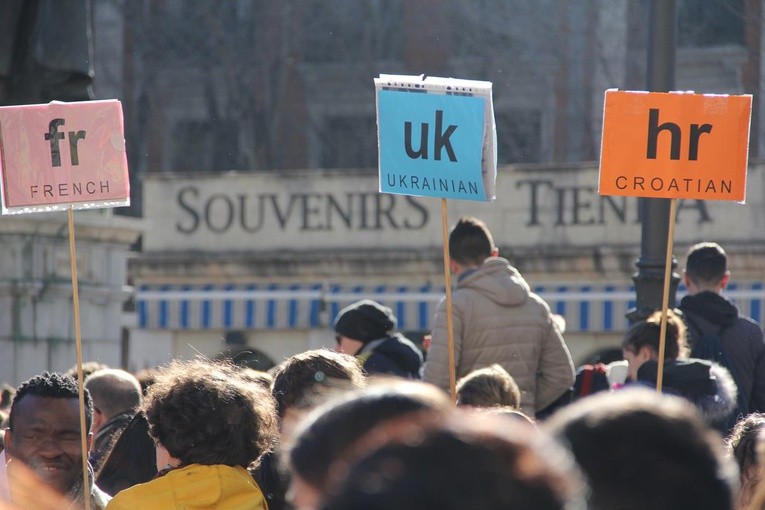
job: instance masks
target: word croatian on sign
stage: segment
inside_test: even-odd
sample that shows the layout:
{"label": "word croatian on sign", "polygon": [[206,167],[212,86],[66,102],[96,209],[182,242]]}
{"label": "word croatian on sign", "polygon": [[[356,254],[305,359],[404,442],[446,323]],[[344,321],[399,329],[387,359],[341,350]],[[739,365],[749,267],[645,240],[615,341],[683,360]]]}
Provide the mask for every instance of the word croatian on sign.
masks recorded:
{"label": "word croatian on sign", "polygon": [[619,195],[661,198],[678,198],[745,201],[746,177],[752,95],[713,95],[678,92],[662,93],[607,90],[605,97],[599,193],[605,195]]}
{"label": "word croatian on sign", "polygon": [[56,210],[70,207],[77,209],[124,206],[130,203],[129,180],[123,130],[123,116],[120,102],[116,100],[72,103],[53,102],[48,104],[0,107],[0,180],[3,214],[9,214]]}
{"label": "word croatian on sign", "polygon": [[382,75],[376,79],[379,153],[379,190],[386,193],[483,201],[495,200],[496,160],[496,135],[491,94],[491,83],[430,77]]}

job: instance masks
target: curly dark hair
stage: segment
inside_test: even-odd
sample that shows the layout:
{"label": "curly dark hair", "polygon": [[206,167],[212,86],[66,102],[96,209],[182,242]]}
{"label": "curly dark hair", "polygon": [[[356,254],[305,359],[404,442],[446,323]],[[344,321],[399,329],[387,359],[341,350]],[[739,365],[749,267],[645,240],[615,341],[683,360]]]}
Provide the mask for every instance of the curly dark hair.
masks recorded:
{"label": "curly dark hair", "polygon": [[765,414],[761,413],[752,413],[741,419],[736,423],[725,442],[727,452],[737,463],[741,477],[747,475],[751,466],[757,466],[758,462],[756,448],[759,432],[765,428]]}
{"label": "curly dark hair", "polygon": [[[79,399],[79,393],[78,385],[76,380],[62,373],[53,373],[45,372],[22,383],[17,389],[12,402],[10,412],[9,427],[12,432],[14,429],[14,411],[23,398],[28,395],[46,398],[64,398]],[[91,396],[87,389],[83,388],[85,408],[86,427],[89,432],[92,423],[93,407]]]}
{"label": "curly dark hair", "polygon": [[324,349],[316,349],[297,354],[289,358],[279,365],[274,375],[274,382],[272,388],[272,392],[277,404],[278,417],[283,417],[287,408],[302,405],[316,395],[318,389],[332,387],[340,381],[348,382],[350,387],[361,387],[364,383],[364,376],[361,367],[353,356]]}
{"label": "curly dark hair", "polygon": [[238,369],[229,364],[199,359],[187,361],[174,361],[159,371],[156,381],[149,389],[143,407],[148,422],[150,435],[168,450],[170,455],[180,460],[182,465],[194,464],[239,466],[246,467],[255,462],[274,445],[276,434],[276,420],[274,400],[266,389],[247,382],[239,376]]}

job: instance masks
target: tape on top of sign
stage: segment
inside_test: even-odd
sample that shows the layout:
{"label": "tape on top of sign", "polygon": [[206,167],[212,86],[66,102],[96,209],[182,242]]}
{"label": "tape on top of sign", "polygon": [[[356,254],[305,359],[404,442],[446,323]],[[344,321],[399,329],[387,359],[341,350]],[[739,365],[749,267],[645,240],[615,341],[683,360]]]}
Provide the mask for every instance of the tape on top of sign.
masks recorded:
{"label": "tape on top of sign", "polygon": [[3,214],[46,212],[71,208],[82,209],[126,206],[130,204],[129,178],[125,147],[122,108],[118,99],[68,103],[55,101],[47,104],[0,107],[0,193]]}
{"label": "tape on top of sign", "polygon": [[494,119],[491,82],[424,76],[390,75],[383,74],[374,80],[377,94],[378,138],[380,181],[379,191],[389,193],[485,201],[493,201],[496,197],[496,127]]}
{"label": "tape on top of sign", "polygon": [[695,94],[686,92],[654,92],[609,90],[605,92],[599,187],[599,194],[664,198],[744,201],[746,194],[746,180],[752,95]]}

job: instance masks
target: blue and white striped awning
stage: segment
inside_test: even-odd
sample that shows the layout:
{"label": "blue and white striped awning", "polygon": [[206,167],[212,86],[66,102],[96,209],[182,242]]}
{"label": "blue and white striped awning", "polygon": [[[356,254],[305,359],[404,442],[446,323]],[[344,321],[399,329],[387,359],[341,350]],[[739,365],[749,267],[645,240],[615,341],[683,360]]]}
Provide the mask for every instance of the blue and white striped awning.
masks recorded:
{"label": "blue and white striped awning", "polygon": [[[344,306],[363,298],[373,299],[392,308],[398,319],[400,330],[430,331],[436,306],[444,293],[444,288],[428,285],[413,286],[397,285],[352,285],[319,283],[311,284],[143,285],[136,289],[136,302],[139,328],[170,330],[267,330],[328,328],[337,314]],[[570,332],[622,332],[628,327],[626,312],[635,306],[634,288],[630,285],[581,284],[569,283],[537,285],[533,289],[548,302],[552,311],[566,318],[566,330]],[[765,290],[761,282],[730,283],[725,294],[735,300],[743,313],[758,321],[764,316]],[[678,300],[686,291],[680,286]]]}
{"label": "blue and white striped awning", "polygon": [[139,329],[201,330],[260,329],[300,329],[327,328],[342,308],[360,299],[370,298],[392,308],[402,330],[429,330],[437,302],[443,295],[445,289],[424,285],[418,287],[404,286],[363,286],[332,284],[287,285],[283,284],[211,285],[142,285],[136,289],[136,304]]}

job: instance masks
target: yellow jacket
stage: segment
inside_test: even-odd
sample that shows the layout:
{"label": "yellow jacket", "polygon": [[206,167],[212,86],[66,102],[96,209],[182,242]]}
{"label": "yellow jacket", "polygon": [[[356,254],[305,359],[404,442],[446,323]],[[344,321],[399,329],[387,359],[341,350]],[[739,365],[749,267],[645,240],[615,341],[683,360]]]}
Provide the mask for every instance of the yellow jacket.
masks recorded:
{"label": "yellow jacket", "polygon": [[244,468],[221,465],[207,465],[194,464],[173,470],[162,476],[148,482],[134,486],[118,493],[107,506],[107,510],[169,510],[173,509],[194,510],[267,510],[267,504],[260,488]]}

